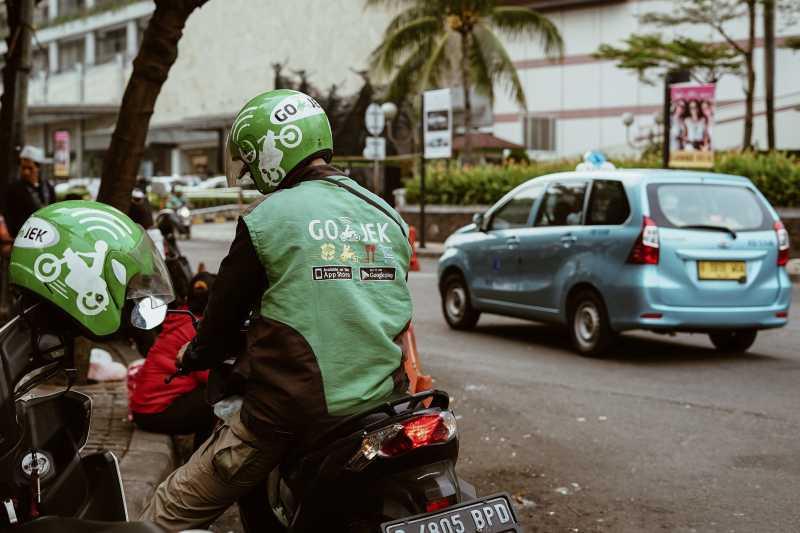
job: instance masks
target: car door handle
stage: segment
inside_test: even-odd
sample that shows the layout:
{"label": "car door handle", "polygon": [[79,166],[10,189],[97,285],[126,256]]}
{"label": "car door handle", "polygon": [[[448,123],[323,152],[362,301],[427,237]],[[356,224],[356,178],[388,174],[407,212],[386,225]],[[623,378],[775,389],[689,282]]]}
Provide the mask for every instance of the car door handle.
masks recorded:
{"label": "car door handle", "polygon": [[571,234],[566,234],[562,236],[561,236],[560,240],[562,244],[566,247],[568,247],[575,243],[577,241],[577,237]]}
{"label": "car door handle", "polygon": [[510,248],[515,248],[519,246],[520,242],[520,238],[516,236],[512,236],[507,238],[506,243],[509,249]]}

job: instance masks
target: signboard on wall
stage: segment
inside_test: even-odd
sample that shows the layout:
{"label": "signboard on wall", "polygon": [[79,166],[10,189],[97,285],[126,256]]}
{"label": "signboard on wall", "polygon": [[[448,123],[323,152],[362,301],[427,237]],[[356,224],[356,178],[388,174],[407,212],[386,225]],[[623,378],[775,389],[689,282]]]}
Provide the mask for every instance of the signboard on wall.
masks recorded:
{"label": "signboard on wall", "polygon": [[711,168],[714,164],[713,131],[715,108],[715,84],[682,83],[670,85],[670,149],[669,166],[685,168]]}
{"label": "signboard on wall", "polygon": [[451,99],[450,88],[440,90],[428,91],[424,92],[424,110],[423,114],[424,136],[424,159],[452,158],[452,134],[453,128]]}
{"label": "signboard on wall", "polygon": [[54,134],[54,157],[53,161],[54,165],[53,170],[55,177],[70,177],[70,135],[68,131],[56,131]]}

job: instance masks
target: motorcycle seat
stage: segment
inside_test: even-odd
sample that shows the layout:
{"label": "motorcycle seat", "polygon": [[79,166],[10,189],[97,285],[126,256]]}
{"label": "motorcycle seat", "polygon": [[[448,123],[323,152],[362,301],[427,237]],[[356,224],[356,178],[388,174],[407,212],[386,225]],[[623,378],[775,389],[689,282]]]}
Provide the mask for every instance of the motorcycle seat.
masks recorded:
{"label": "motorcycle seat", "polygon": [[14,528],[17,533],[139,533],[164,533],[162,529],[148,522],[103,522],[91,521],[73,518],[65,518],[53,516],[46,516],[21,525]]}

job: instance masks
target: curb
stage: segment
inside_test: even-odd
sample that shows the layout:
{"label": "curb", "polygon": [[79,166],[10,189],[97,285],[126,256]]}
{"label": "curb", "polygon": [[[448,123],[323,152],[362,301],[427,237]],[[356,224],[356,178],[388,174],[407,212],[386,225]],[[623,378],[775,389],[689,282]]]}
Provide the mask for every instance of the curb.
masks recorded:
{"label": "curb", "polygon": [[442,243],[427,243],[426,248],[420,248],[417,244],[416,249],[417,256],[427,258],[437,259],[442,255],[444,251],[444,247]]}
{"label": "curb", "polygon": [[135,428],[127,452],[120,462],[120,470],[123,482],[127,507],[130,520],[136,520],[149,501],[156,487],[175,469],[176,463],[173,442],[170,436],[148,432]]}

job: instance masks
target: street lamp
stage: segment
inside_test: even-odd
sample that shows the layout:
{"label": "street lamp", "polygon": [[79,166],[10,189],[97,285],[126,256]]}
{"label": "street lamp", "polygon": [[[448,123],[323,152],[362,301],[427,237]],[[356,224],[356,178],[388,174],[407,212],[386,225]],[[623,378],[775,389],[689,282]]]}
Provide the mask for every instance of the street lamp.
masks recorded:
{"label": "street lamp", "polygon": [[[626,141],[629,146],[634,149],[642,149],[647,145],[640,143],[637,147],[636,139],[631,139],[631,127],[633,124],[635,119],[633,114],[629,112],[626,112],[621,115],[621,120],[626,130]],[[648,143],[653,143],[659,132],[663,123],[663,118],[660,113],[656,113],[653,117],[655,127],[649,130],[647,135]]]}
{"label": "street lamp", "polygon": [[387,122],[386,131],[388,138],[399,152],[398,144],[405,144],[413,137],[413,130],[404,138],[399,138],[395,136],[393,125],[393,121],[398,118],[399,112],[398,106],[389,100],[381,105],[381,109]]}

